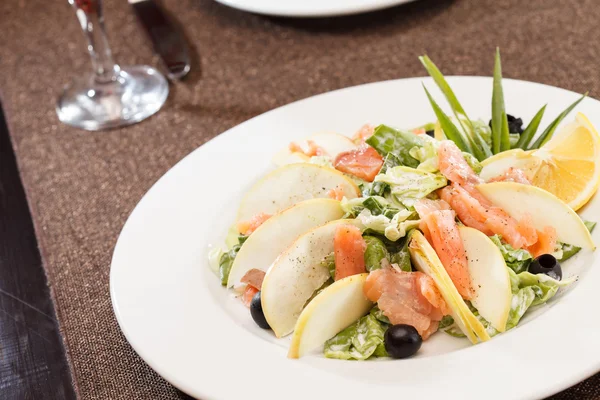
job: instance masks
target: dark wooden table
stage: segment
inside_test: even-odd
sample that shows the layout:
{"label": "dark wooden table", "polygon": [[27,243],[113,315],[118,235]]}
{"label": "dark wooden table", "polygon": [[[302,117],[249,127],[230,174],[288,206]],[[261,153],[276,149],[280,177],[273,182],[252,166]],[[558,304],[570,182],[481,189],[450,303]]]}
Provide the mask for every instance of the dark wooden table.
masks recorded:
{"label": "dark wooden table", "polygon": [[4,116],[0,109],[0,399],[6,400],[51,399],[62,400],[75,398],[70,374],[56,320],[55,314],[40,257],[33,225],[22,184],[19,175]]}

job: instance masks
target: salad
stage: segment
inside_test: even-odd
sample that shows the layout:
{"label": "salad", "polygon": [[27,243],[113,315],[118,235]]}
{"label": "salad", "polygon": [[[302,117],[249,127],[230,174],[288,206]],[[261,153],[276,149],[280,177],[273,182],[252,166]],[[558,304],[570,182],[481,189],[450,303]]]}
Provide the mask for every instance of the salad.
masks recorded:
{"label": "salad", "polygon": [[594,195],[600,182],[600,135],[582,113],[558,130],[559,125],[584,97],[568,107],[538,134],[545,105],[524,128],[522,119],[507,115],[503,98],[500,56],[497,51],[494,73],[491,121],[471,120],[437,67],[426,55],[421,61],[449,103],[453,114],[447,116],[426,88],[424,88],[437,120],[412,129],[365,125],[352,138],[334,133],[320,133],[290,145],[272,158],[277,168],[258,181],[242,199],[236,221],[226,239],[227,249],[215,248],[209,252],[209,263],[223,285],[237,293],[260,328],[271,329],[277,337],[292,336],[288,357],[297,358],[321,348],[327,358],[362,360],[379,357],[405,358],[414,355],[431,335],[450,335],[477,344],[516,327],[527,311],[548,301],[563,287],[570,285],[578,278],[569,274],[567,260],[583,249],[593,252],[596,247],[590,233],[596,223],[582,220],[576,212]]}

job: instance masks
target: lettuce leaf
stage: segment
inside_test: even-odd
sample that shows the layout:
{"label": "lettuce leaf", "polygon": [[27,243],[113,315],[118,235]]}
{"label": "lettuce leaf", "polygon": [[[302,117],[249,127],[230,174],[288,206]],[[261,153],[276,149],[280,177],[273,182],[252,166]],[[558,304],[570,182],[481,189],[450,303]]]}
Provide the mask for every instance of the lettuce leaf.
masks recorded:
{"label": "lettuce leaf", "polygon": [[431,173],[435,173],[439,171],[438,162],[438,154],[437,150],[440,142],[428,136],[423,137],[424,145],[422,146],[417,146],[410,149],[409,154],[420,162],[416,169],[422,171]]}
{"label": "lettuce leaf", "polygon": [[370,272],[374,270],[382,268],[381,262],[384,258],[389,260],[390,257],[386,247],[382,240],[374,236],[367,235],[363,237],[367,245],[364,256],[366,270]]}
{"label": "lettuce leaf", "polygon": [[219,276],[221,280],[221,285],[227,285],[229,274],[234,260],[241,247],[239,243],[231,248],[228,252],[222,254],[219,260]]}
{"label": "lettuce leaf", "polygon": [[376,305],[371,309],[370,314],[370,315],[374,316],[377,320],[385,324],[391,325],[391,323],[387,316],[384,315],[382,310]]}
{"label": "lettuce leaf", "polygon": [[[577,254],[581,249],[582,248],[572,245],[563,243],[562,246],[562,257],[560,257],[559,262],[563,262],[567,260]],[[586,221],[584,221],[585,226],[587,227],[591,233],[596,225],[596,222]]]}
{"label": "lettuce leaf", "polygon": [[559,288],[562,287],[567,286],[577,280],[576,276],[560,281],[554,279],[544,274],[533,274],[529,272],[522,272],[517,275],[519,288],[532,288],[535,295],[535,298],[531,305],[534,306],[542,304],[546,302],[555,295]]}
{"label": "lettuce leaf", "polygon": [[367,197],[363,197],[351,199],[343,198],[341,202],[341,206],[347,217],[355,217],[365,209],[369,210],[374,215],[379,215],[383,214],[389,218],[391,218],[397,213],[401,211],[399,208],[391,204],[388,200],[383,197],[377,196],[369,196]]}
{"label": "lettuce leaf", "polygon": [[[558,281],[543,274],[532,274],[528,272],[515,273],[512,268],[508,268],[511,284],[511,290],[513,294],[508,318],[506,328],[507,331],[515,327],[530,307],[536,306],[546,302],[555,295],[560,287],[567,286],[575,281],[576,277],[562,281]],[[459,337],[464,337],[453,322],[444,318],[440,323],[439,329],[452,336]],[[489,322],[479,315],[478,311],[470,306],[473,312],[484,326],[490,336],[494,336],[499,333]]]}
{"label": "lettuce leaf", "polygon": [[395,129],[385,125],[379,125],[375,130],[373,135],[365,141],[367,144],[376,149],[379,154],[385,157],[391,152],[402,165],[416,168],[420,162],[409,154],[410,149],[414,147],[423,145],[423,139],[416,135],[410,132],[402,131]]}
{"label": "lettuce leaf", "polygon": [[328,269],[329,272],[332,279],[335,279],[335,255],[333,252],[328,255],[321,261],[320,265]]}
{"label": "lettuce leaf", "polygon": [[420,220],[407,220],[415,214],[411,211],[405,209],[398,212],[391,218],[383,214],[377,215],[373,215],[370,210],[364,208],[356,218],[365,228],[377,233],[382,234],[389,240],[396,241],[405,236],[408,230],[415,228],[419,225]]}
{"label": "lettuce leaf", "polygon": [[370,313],[360,319],[355,323],[342,331],[332,338],[326,341],[324,347],[324,357],[348,360],[365,360],[373,356],[378,357],[387,356],[384,345],[384,335],[388,325],[381,322]]}
{"label": "lettuce leaf", "polygon": [[509,244],[503,243],[500,235],[496,235],[489,237],[500,250],[503,256],[507,266],[516,273],[526,271],[533,258],[530,253],[526,250],[522,249],[515,249]]}
{"label": "lettuce leaf", "polygon": [[398,201],[406,207],[412,207],[416,201],[427,196],[434,191],[447,185],[447,180],[442,174],[434,174],[407,167],[400,166],[389,169],[385,174],[376,175],[375,182],[383,182],[389,185],[391,189],[391,193],[395,198]]}

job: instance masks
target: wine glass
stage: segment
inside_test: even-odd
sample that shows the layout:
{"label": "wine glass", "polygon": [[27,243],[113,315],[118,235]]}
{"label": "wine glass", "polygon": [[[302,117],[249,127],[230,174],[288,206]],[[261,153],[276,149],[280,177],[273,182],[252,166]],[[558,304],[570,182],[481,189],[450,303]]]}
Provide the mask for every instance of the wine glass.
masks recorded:
{"label": "wine glass", "polygon": [[88,50],[92,60],[93,73],[77,79],[67,86],[58,100],[57,111],[59,119],[67,124],[88,130],[99,130],[124,126],[138,122],[157,112],[163,106],[169,91],[167,80],[157,70],[148,66],[119,67],[113,60],[105,32],[102,0],[68,0],[74,9],[88,42]]}

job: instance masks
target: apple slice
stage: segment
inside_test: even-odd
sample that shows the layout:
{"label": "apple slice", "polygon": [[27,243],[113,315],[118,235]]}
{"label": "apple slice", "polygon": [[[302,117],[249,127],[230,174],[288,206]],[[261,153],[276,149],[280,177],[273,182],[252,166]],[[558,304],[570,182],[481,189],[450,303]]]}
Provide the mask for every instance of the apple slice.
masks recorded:
{"label": "apple slice", "polygon": [[478,340],[487,341],[490,337],[485,328],[477,318],[470,310],[456,289],[435,251],[428,242],[420,231],[416,231],[412,234],[409,249],[412,260],[417,269],[431,277],[435,283],[451,311],[451,315],[460,329],[474,345]]}
{"label": "apple slice", "polygon": [[459,232],[467,255],[469,272],[475,293],[471,302],[483,318],[490,322],[493,327],[500,332],[504,332],[511,307],[512,295],[510,279],[507,266],[499,249],[484,233],[472,228],[461,225]]}
{"label": "apple slice", "polygon": [[353,275],[337,281],[322,291],[305,307],[296,323],[288,355],[289,358],[298,358],[315,349],[366,314],[375,305],[363,295],[363,287],[369,273],[364,273],[357,275]]}
{"label": "apple slice", "polygon": [[292,164],[281,167],[273,171],[264,177],[253,186],[243,198],[238,211],[237,221],[245,221],[260,213],[266,213],[272,215],[276,214],[304,200],[315,198],[327,198],[330,190],[338,187],[342,189],[344,196],[350,199],[360,196],[360,191],[356,184],[342,173],[334,169],[307,163],[301,164]]}
{"label": "apple slice", "polygon": [[[349,138],[341,134],[330,132],[321,132],[312,135],[307,138],[296,143],[305,150],[308,151],[309,149],[308,141],[311,141],[326,152],[329,157],[334,160],[338,154],[356,149],[357,145]],[[274,156],[272,160],[277,166],[281,166],[293,163],[306,162],[310,159],[305,154],[298,152],[291,152],[288,147],[280,151]]]}
{"label": "apple slice", "polygon": [[256,231],[251,234],[239,251],[232,266],[228,280],[228,287],[238,284],[245,273],[252,269],[267,270],[281,252],[287,248],[302,234],[309,230],[334,220],[341,218],[344,214],[339,201],[331,199],[311,199],[299,203],[273,216],[263,223]]}
{"label": "apple slice", "polygon": [[299,237],[290,247],[280,254],[268,271],[263,281],[261,292],[262,306],[265,317],[277,337],[282,337],[292,332],[297,320],[310,297],[330,278],[329,270],[320,264],[326,257],[334,251],[334,237],[336,228],[340,225],[347,224],[356,225],[356,220],[336,220],[311,230]]}
{"label": "apple slice", "polygon": [[579,216],[566,204],[554,195],[540,188],[534,186],[511,182],[495,182],[478,185],[477,189],[495,205],[501,208],[512,217],[519,220],[527,214],[531,216],[532,224],[536,229],[541,231],[547,226],[553,227],[557,233],[557,237],[560,242],[592,250],[596,248],[590,233]]}

